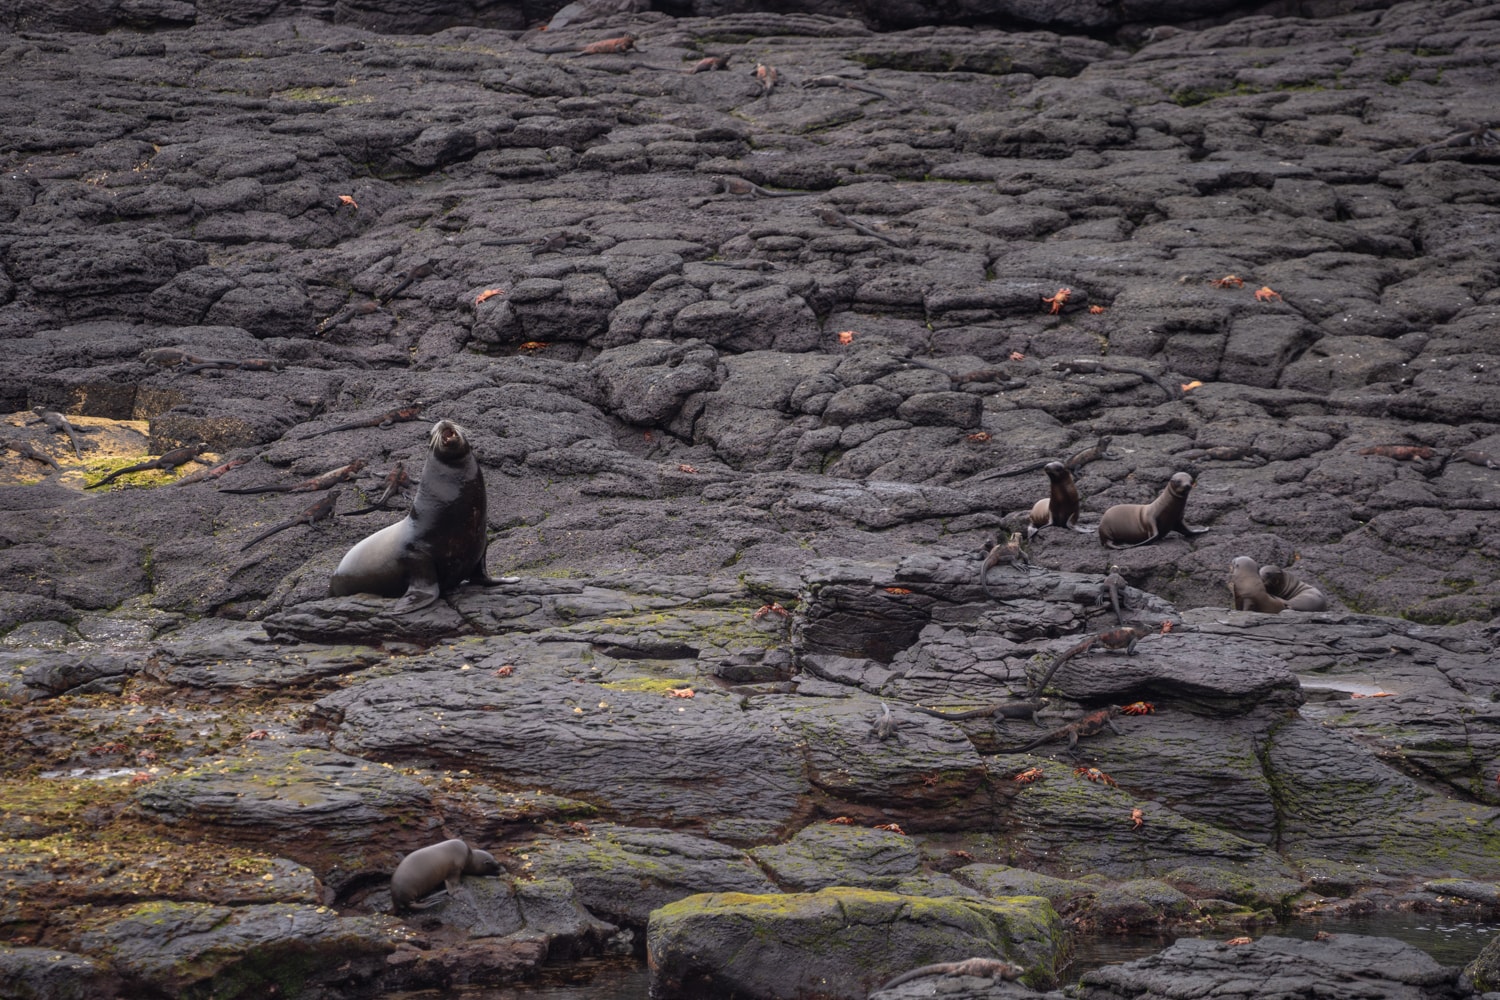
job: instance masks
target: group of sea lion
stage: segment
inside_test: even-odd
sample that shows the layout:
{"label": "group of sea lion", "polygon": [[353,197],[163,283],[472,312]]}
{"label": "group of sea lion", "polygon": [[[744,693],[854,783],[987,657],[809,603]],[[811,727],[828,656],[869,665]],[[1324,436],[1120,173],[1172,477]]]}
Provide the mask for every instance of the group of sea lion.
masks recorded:
{"label": "group of sea lion", "polygon": [[1291,571],[1275,565],[1257,566],[1257,561],[1246,555],[1231,560],[1228,584],[1231,594],[1231,610],[1246,610],[1267,613],[1278,613],[1284,610],[1309,611],[1325,611],[1328,604],[1326,595],[1319,589],[1304,581]]}
{"label": "group of sea lion", "polygon": [[[1149,504],[1118,504],[1107,508],[1096,527],[1101,543],[1110,548],[1124,548],[1147,544],[1164,537],[1173,530],[1189,538],[1204,533],[1210,529],[1188,527],[1184,518],[1187,499],[1195,483],[1194,477],[1185,472],[1177,472],[1172,476],[1159,496]],[[1050,494],[1032,507],[1029,516],[1028,538],[1047,526],[1066,527],[1086,534],[1091,528],[1077,524],[1080,508],[1080,497],[1072,471],[1066,463],[1054,460],[1042,468],[1050,481]]]}
{"label": "group of sea lion", "polygon": [[[1187,471],[1173,474],[1159,495],[1148,504],[1117,504],[1106,509],[1096,527],[1101,544],[1110,548],[1127,548],[1151,543],[1174,531],[1186,537],[1201,535],[1210,529],[1189,527],[1185,520],[1186,501],[1196,481]],[[1274,565],[1258,566],[1255,560],[1244,555],[1231,561],[1229,582],[1231,609],[1275,613],[1285,610],[1322,611],[1329,605],[1325,594],[1286,569]],[[1050,482],[1049,496],[1036,502],[1029,512],[1028,539],[1045,527],[1063,527],[1085,533],[1092,529],[1078,524],[1080,497],[1071,467],[1066,463],[1054,460],[1042,467]],[[981,584],[988,590],[988,571],[1002,562],[1030,568],[1018,535],[1007,534],[987,552],[980,571]]]}

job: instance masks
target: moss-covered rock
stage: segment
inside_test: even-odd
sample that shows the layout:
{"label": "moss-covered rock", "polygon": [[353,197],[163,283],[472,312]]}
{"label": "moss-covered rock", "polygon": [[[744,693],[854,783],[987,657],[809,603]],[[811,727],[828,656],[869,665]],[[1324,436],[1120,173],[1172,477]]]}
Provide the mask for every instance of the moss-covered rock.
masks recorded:
{"label": "moss-covered rock", "polygon": [[382,970],[385,958],[407,935],[393,918],[366,916],[342,917],[327,907],[281,904],[229,908],[205,904],[158,902],[101,914],[79,928],[75,947],[84,954],[109,963],[128,981],[145,991],[186,1000],[236,1000],[241,997],[302,996],[314,985],[351,987],[371,979]]}
{"label": "moss-covered rock", "polygon": [[732,893],[695,895],[652,912],[648,930],[648,954],[652,972],[652,994],[665,1000],[733,996],[745,998],[818,997],[860,999],[894,975],[916,966],[977,956],[1007,959],[1026,968],[1025,980],[1036,987],[1052,983],[1064,945],[1062,924],[1049,902],[1036,896],[997,900],[913,897],[893,893],[838,887],[813,893],[769,896]]}

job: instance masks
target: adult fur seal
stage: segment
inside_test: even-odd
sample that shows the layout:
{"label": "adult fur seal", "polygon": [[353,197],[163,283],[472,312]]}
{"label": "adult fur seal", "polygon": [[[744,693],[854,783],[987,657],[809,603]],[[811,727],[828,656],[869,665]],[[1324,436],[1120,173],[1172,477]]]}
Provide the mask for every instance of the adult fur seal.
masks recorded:
{"label": "adult fur seal", "polygon": [[412,852],[399,863],[391,879],[390,890],[394,912],[398,914],[412,907],[415,902],[443,885],[451,892],[457,889],[463,875],[496,875],[501,870],[498,862],[490,853],[470,849],[462,839],[452,839]]}
{"label": "adult fur seal", "polygon": [[330,597],[362,593],[402,598],[391,611],[398,614],[426,607],[467,580],[487,586],[502,582],[488,577],[485,571],[486,539],[486,494],[481,471],[461,426],[445,419],[437,422],[430,431],[430,450],[411,509],[405,518],[363,539],[346,553],[329,582]]}
{"label": "adult fur seal", "polygon": [[1305,582],[1293,572],[1274,565],[1265,565],[1260,567],[1258,574],[1267,591],[1271,596],[1284,600],[1289,609],[1299,611],[1325,611],[1328,605],[1327,597],[1321,590]]}
{"label": "adult fur seal", "polygon": [[1184,519],[1186,501],[1194,483],[1193,477],[1184,471],[1173,475],[1160,495],[1149,504],[1126,504],[1114,505],[1105,511],[1098,525],[1098,531],[1101,543],[1114,549],[1146,544],[1164,537],[1172,530],[1189,537],[1208,532],[1208,528],[1188,528]]}
{"label": "adult fur seal", "polygon": [[1266,613],[1279,613],[1287,607],[1287,602],[1268,593],[1263,583],[1255,560],[1247,555],[1233,558],[1230,565],[1230,574],[1227,582],[1231,593],[1231,610],[1245,610]]}
{"label": "adult fur seal", "polygon": [[1064,462],[1055,461],[1047,463],[1043,470],[1050,480],[1050,494],[1048,498],[1037,501],[1031,510],[1028,538],[1047,526],[1060,526],[1087,533],[1091,529],[1078,527],[1077,520],[1080,509],[1080,498],[1072,472]]}

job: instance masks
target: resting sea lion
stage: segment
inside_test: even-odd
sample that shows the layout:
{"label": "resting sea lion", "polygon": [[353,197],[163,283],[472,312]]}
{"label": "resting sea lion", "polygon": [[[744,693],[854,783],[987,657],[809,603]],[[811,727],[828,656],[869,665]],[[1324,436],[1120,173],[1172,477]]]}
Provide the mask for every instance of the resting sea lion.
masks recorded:
{"label": "resting sea lion", "polygon": [[470,849],[462,839],[450,839],[438,844],[419,849],[406,856],[398,865],[391,879],[390,890],[394,912],[398,914],[409,908],[417,901],[443,885],[451,892],[460,884],[462,875],[494,875],[499,873],[500,867],[496,859],[487,852]]}
{"label": "resting sea lion", "polygon": [[1208,528],[1188,528],[1184,519],[1186,500],[1194,484],[1193,478],[1187,472],[1178,472],[1173,475],[1160,495],[1149,504],[1119,504],[1106,509],[1099,523],[1098,530],[1101,543],[1114,549],[1146,544],[1164,537],[1172,530],[1189,537],[1208,532]]}
{"label": "resting sea lion", "polygon": [[426,607],[467,580],[486,586],[500,583],[485,573],[487,500],[482,474],[461,426],[445,419],[437,422],[430,432],[430,450],[411,509],[406,518],[363,539],[346,553],[329,582],[330,597],[362,593],[402,598],[391,611],[403,613]]}
{"label": "resting sea lion", "polygon": [[1264,613],[1279,613],[1287,607],[1287,602],[1280,598],[1268,594],[1254,559],[1246,555],[1233,559],[1230,565],[1230,574],[1227,583],[1231,592],[1231,610],[1246,610]]}
{"label": "resting sea lion", "polygon": [[1274,565],[1260,566],[1258,574],[1268,594],[1285,601],[1287,608],[1298,611],[1322,611],[1327,609],[1328,603],[1326,595],[1319,589],[1307,583],[1290,571]]}
{"label": "resting sea lion", "polygon": [[1047,526],[1062,526],[1086,533],[1092,529],[1078,527],[1077,520],[1080,509],[1080,500],[1073,474],[1065,463],[1054,461],[1048,463],[1043,469],[1050,481],[1050,497],[1039,501],[1031,508],[1028,538]]}

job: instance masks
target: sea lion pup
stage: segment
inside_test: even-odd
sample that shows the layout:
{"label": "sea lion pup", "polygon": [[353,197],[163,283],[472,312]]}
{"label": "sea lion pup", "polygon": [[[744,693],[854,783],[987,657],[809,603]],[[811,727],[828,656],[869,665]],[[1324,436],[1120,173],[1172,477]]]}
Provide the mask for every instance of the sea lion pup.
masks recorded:
{"label": "sea lion pup", "polygon": [[1176,472],[1159,496],[1149,504],[1121,504],[1112,506],[1105,511],[1098,525],[1098,532],[1102,544],[1112,548],[1122,548],[1146,544],[1165,537],[1168,532],[1176,531],[1188,538],[1207,532],[1209,528],[1188,528],[1184,519],[1186,501],[1194,483],[1194,478],[1185,472]]}
{"label": "sea lion pup", "polygon": [[1270,595],[1263,583],[1255,560],[1247,555],[1233,558],[1230,565],[1230,573],[1227,583],[1231,593],[1231,610],[1245,610],[1266,613],[1279,613],[1287,607],[1287,602],[1281,598]]}
{"label": "sea lion pup", "polygon": [[1307,583],[1294,573],[1276,565],[1265,565],[1260,567],[1258,574],[1268,594],[1285,601],[1287,608],[1298,611],[1325,611],[1328,605],[1327,597],[1321,590]]}
{"label": "sea lion pup", "polygon": [[343,596],[360,593],[403,598],[390,610],[398,614],[422,609],[468,580],[488,587],[504,581],[489,578],[485,571],[487,498],[481,471],[461,426],[446,419],[437,421],[429,434],[430,450],[408,516],[358,542],[343,557],[329,583],[329,596]]}
{"label": "sea lion pup", "polygon": [[462,875],[496,875],[501,870],[498,861],[488,852],[470,849],[462,839],[452,839],[411,852],[399,863],[391,879],[390,890],[394,913],[399,914],[414,907],[415,902],[443,886],[450,892],[458,888]]}
{"label": "sea lion pup", "polygon": [[1031,509],[1027,537],[1032,537],[1042,528],[1048,526],[1063,526],[1086,534],[1094,529],[1077,526],[1077,520],[1080,510],[1080,500],[1073,474],[1064,462],[1054,461],[1048,463],[1043,470],[1050,480],[1050,494],[1048,498],[1040,500]]}

